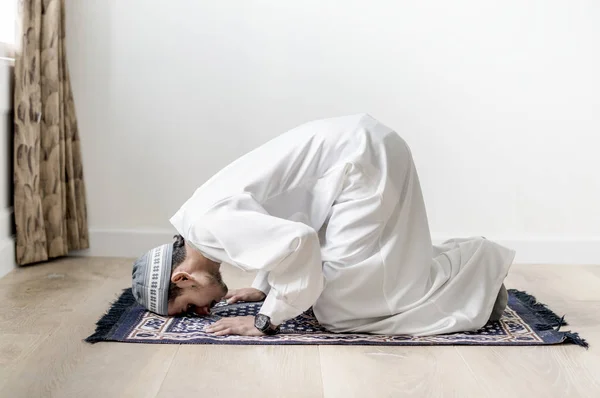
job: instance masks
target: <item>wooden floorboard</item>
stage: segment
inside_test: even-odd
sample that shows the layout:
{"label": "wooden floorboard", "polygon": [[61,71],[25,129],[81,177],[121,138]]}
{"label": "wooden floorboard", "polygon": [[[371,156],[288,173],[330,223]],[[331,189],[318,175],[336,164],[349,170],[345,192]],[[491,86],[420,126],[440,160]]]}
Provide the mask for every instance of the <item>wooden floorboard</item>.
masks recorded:
{"label": "wooden floorboard", "polygon": [[[484,389],[486,397],[578,397],[582,396],[597,397],[599,392],[600,372],[600,359],[596,353],[583,350],[579,347],[574,346],[560,345],[561,346],[529,347],[457,347],[456,349],[470,368],[478,383]],[[595,335],[591,337],[596,341]]]}
{"label": "wooden floorboard", "polygon": [[445,396],[468,397],[484,397],[483,391],[465,363],[453,347],[379,347],[343,346],[321,346],[321,365],[325,397],[438,397]]}
{"label": "wooden floorboard", "polygon": [[294,398],[323,396],[319,353],[319,346],[220,346],[212,345],[204,346],[195,345],[191,346],[181,346],[172,364],[157,397],[166,398],[181,396],[185,391],[188,396],[261,398],[262,397],[279,397]]}

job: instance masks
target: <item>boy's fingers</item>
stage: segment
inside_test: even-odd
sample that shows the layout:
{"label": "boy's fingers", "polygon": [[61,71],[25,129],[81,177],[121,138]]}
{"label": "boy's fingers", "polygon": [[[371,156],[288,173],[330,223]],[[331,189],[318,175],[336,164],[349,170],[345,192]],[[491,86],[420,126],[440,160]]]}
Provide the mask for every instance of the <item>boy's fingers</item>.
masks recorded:
{"label": "boy's fingers", "polygon": [[227,335],[232,334],[232,330],[228,328],[229,329],[220,330],[222,331],[216,332],[213,334],[216,336],[223,336]]}

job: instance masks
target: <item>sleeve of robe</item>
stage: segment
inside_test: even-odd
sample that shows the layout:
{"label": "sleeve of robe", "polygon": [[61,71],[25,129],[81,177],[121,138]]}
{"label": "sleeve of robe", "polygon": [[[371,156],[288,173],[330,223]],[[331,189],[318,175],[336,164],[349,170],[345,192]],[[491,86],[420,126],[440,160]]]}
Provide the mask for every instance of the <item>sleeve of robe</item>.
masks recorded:
{"label": "sleeve of robe", "polygon": [[259,271],[256,276],[251,286],[251,287],[256,289],[262,292],[266,295],[269,293],[270,289],[270,285],[268,280],[269,272],[263,271]]}
{"label": "sleeve of robe", "polygon": [[249,194],[241,194],[226,199],[219,202],[189,224],[189,229],[185,235],[192,245],[216,258],[222,257],[222,251],[233,264],[247,271],[259,271],[255,286],[261,290],[268,284],[270,288],[260,312],[270,317],[273,324],[278,325],[301,314],[314,304],[322,292],[324,279],[321,260],[320,245],[316,231],[305,224],[287,220],[269,215],[261,205]]}

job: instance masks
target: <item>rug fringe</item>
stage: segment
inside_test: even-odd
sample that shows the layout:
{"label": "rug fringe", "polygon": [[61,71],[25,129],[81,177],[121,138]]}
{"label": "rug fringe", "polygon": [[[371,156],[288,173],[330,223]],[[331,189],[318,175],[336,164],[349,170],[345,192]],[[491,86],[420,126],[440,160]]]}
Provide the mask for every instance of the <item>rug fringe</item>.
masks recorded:
{"label": "rug fringe", "polygon": [[96,322],[96,332],[83,341],[94,344],[101,341],[105,341],[106,337],[111,331],[126,310],[136,302],[131,288],[128,288],[123,290],[122,294],[116,301],[112,303],[107,312]]}
{"label": "rug fringe", "polygon": [[551,310],[544,304],[537,301],[535,297],[525,292],[510,288],[509,293],[518,299],[522,303],[528,307],[540,318],[545,322],[537,325],[541,328],[547,328],[541,330],[547,330],[551,328],[569,325],[564,319],[564,317],[559,316]]}
{"label": "rug fringe", "polygon": [[566,332],[562,332],[566,342],[569,342],[585,348],[588,349],[589,347],[589,343],[584,339],[580,337],[578,333],[568,331]]}
{"label": "rug fringe", "polygon": [[587,349],[589,345],[586,340],[580,337],[578,333],[567,331],[560,331],[562,326],[567,326],[568,324],[565,320],[565,316],[560,317],[546,306],[545,304],[538,302],[535,297],[525,292],[510,288],[509,293],[515,297],[524,305],[534,312],[537,317],[541,319],[544,323],[539,323],[535,325],[535,328],[540,331],[553,330],[563,336],[564,342],[578,345]]}

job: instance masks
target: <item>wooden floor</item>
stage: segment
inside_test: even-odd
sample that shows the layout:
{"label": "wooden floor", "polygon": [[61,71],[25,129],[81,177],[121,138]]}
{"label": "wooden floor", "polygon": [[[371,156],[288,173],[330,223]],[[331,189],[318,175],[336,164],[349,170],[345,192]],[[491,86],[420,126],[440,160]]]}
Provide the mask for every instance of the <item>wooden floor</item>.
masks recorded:
{"label": "wooden floor", "polygon": [[[600,266],[513,266],[507,287],[527,290],[560,314],[566,314],[572,330],[577,331],[591,343],[590,350],[568,345],[548,347],[439,347],[277,346],[246,346],[154,345],[111,343],[86,344],[82,340],[93,332],[95,323],[122,289],[130,284],[131,259],[70,258],[41,265],[17,269],[0,280],[0,397],[241,397],[418,397],[441,396],[474,397],[600,397]],[[232,288],[248,285],[252,277],[226,268],[224,278]]]}

